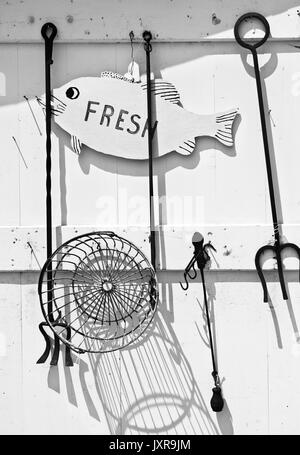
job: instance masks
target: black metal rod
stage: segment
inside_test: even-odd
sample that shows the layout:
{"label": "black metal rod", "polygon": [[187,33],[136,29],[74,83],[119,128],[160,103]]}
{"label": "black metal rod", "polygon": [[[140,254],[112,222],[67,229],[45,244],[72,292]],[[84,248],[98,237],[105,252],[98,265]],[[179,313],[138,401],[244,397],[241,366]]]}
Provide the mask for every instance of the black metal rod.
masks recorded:
{"label": "black metal rod", "polygon": [[[45,94],[46,116],[45,114],[46,122],[46,240],[47,246],[46,244],[47,259],[52,255],[52,210],[51,187],[51,165],[52,167],[51,158],[51,66],[53,62],[52,58],[53,44],[54,39],[57,33],[57,30],[55,25],[51,23],[47,23],[42,26],[41,33],[45,42]],[[50,263],[47,275],[48,312],[51,317],[50,322],[54,322],[52,309],[53,293],[52,267]]]}
{"label": "black metal rod", "polygon": [[146,68],[147,90],[147,106],[148,128],[148,154],[149,176],[149,193],[150,237],[151,261],[152,266],[156,271],[156,245],[154,215],[153,185],[153,138],[152,115],[152,106],[151,83],[151,73],[150,54],[152,50],[151,42],[152,38],[151,32],[146,31],[142,34],[145,42],[144,46],[146,53]]}
{"label": "black metal rod", "polygon": [[213,369],[213,376],[218,375],[218,374],[215,357],[215,356],[212,333],[211,328],[211,324],[208,306],[207,296],[206,289],[204,273],[204,269],[201,267],[200,269],[202,284],[204,300],[206,315],[208,330],[209,334],[209,338],[211,354]]}
{"label": "black metal rod", "polygon": [[[272,172],[272,168],[269,147],[268,136],[265,115],[265,110],[261,80],[259,65],[258,61],[257,48],[263,45],[267,40],[270,35],[270,28],[267,19],[259,13],[251,12],[252,13],[247,13],[241,16],[237,21],[234,28],[234,33],[236,41],[243,47],[251,51],[253,58],[255,76],[260,115],[262,133],[264,150],[267,174],[272,216],[275,240],[275,244],[280,244],[280,237],[276,203],[273,179]],[[243,22],[252,18],[256,19],[262,23],[264,27],[264,36],[254,43],[249,42],[240,36],[240,27]]]}

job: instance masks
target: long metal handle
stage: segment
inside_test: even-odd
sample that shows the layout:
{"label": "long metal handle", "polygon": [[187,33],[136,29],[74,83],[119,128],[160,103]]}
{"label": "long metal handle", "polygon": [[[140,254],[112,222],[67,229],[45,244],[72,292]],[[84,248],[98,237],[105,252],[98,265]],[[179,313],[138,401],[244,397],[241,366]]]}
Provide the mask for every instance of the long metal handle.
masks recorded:
{"label": "long metal handle", "polygon": [[150,54],[152,50],[151,42],[152,38],[152,33],[146,30],[143,34],[144,42],[144,48],[146,52],[146,67],[147,89],[147,105],[148,127],[148,154],[149,176],[149,200],[150,222],[150,239],[151,259],[151,263],[155,271],[156,269],[156,242],[155,233],[154,212],[153,189],[153,142],[152,112],[151,79],[151,73]]}
{"label": "long metal handle", "polygon": [[[51,187],[51,65],[53,62],[52,58],[53,44],[54,39],[57,33],[57,29],[55,25],[51,23],[47,23],[42,26],[41,33],[45,42],[45,93],[46,115],[46,232],[47,244],[46,248],[47,254],[47,258],[52,255],[52,210]],[[48,313],[51,314],[51,322],[54,322],[53,312],[52,311],[53,292],[52,279],[53,281],[52,272],[52,266],[50,265],[47,275],[47,287]]]}

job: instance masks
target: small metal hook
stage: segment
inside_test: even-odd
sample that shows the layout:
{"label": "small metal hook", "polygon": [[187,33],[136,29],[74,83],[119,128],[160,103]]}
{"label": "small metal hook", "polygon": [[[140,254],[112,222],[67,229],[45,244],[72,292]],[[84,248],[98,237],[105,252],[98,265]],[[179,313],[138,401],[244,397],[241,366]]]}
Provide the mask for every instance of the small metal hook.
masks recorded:
{"label": "small metal hook", "polygon": [[[195,263],[193,263],[190,269],[187,273],[188,277],[193,280],[196,278],[197,274],[197,272],[195,268]],[[193,275],[191,275],[191,271],[193,271]]]}
{"label": "small metal hook", "polygon": [[149,31],[144,31],[143,34],[143,38],[145,42],[144,43],[144,48],[149,54],[152,50],[152,46],[150,42],[151,42],[152,38],[152,33]]}

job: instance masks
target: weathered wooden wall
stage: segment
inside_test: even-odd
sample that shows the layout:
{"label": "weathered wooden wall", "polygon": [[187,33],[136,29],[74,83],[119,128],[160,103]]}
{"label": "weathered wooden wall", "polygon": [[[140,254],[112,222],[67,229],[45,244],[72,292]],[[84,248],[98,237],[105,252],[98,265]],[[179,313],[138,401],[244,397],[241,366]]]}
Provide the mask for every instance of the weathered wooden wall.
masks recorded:
{"label": "weathered wooden wall", "polygon": [[[270,112],[269,123],[276,160],[278,204],[284,237],[300,245],[300,157],[299,153],[300,75],[300,3],[292,1],[151,1],[6,1],[0,0],[0,123],[2,163],[0,169],[0,433],[203,434],[299,433],[298,413],[300,398],[297,383],[300,372],[300,291],[296,259],[292,257],[285,260],[290,299],[286,302],[282,300],[273,258],[266,261],[271,303],[262,303],[262,292],[254,267],[254,255],[259,246],[272,240],[271,218],[252,61],[233,39],[233,24],[242,13],[253,10],[263,13],[270,22],[272,37],[259,53]],[[41,24],[50,20],[57,24],[59,34],[54,47],[53,85],[57,87],[79,76],[98,76],[103,69],[126,73],[130,58],[129,32],[133,30],[136,36],[135,57],[144,73],[145,61],[141,37],[143,30],[150,29],[154,35],[152,58],[154,74],[173,82],[179,90],[184,108],[200,114],[216,112],[238,106],[240,115],[235,125],[235,145],[231,150],[208,138],[198,139],[195,153],[187,157],[173,153],[155,162],[155,194],[167,197],[157,212],[160,295],[160,309],[151,333],[140,347],[108,355],[79,357],[73,369],[65,368],[61,357],[58,368],[34,364],[43,350],[43,341],[37,327],[42,318],[37,295],[38,272],[45,259],[45,140],[44,117],[34,97],[44,93],[44,50],[40,32]],[[53,132],[53,208],[54,238],[57,245],[76,234],[92,229],[114,229],[133,241],[149,255],[147,203],[148,199],[147,162],[122,160],[84,148],[79,159],[70,148],[70,137],[56,126]],[[217,416],[210,411],[211,369],[199,282],[193,283],[188,293],[182,291],[178,283],[191,253],[191,236],[199,229],[218,249],[207,277],[218,353],[219,367],[226,403],[224,411]]]}

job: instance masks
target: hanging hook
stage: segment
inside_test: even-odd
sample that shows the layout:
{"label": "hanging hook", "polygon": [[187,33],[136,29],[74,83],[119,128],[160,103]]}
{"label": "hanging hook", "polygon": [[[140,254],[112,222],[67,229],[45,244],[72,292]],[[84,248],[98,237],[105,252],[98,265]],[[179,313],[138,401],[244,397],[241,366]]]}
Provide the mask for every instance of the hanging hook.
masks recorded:
{"label": "hanging hook", "polygon": [[[183,290],[187,290],[189,288],[189,284],[187,278],[187,277],[193,280],[197,277],[197,272],[195,268],[196,262],[199,269],[204,268],[206,264],[210,259],[210,258],[206,250],[210,248],[216,251],[210,240],[208,243],[204,244],[203,236],[199,233],[195,233],[193,237],[192,242],[194,246],[194,251],[193,256],[184,271],[184,276],[185,284],[180,283],[180,285]],[[190,273],[193,272],[193,274]]]}

